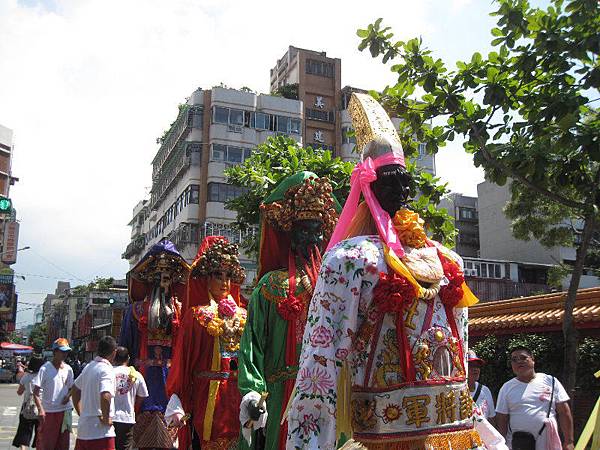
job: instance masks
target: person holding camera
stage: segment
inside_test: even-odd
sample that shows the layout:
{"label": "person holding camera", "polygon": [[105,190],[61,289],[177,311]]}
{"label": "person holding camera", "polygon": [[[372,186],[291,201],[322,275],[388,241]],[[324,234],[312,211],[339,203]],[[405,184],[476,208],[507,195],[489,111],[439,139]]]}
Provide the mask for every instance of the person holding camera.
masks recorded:
{"label": "person holding camera", "polygon": [[[501,434],[506,437],[507,442],[512,450],[573,450],[574,446],[573,421],[569,404],[569,396],[559,380],[551,375],[535,372],[535,360],[531,350],[522,346],[512,348],[510,355],[510,362],[514,373],[516,377],[504,383],[499,392],[496,408],[496,424]],[[563,441],[561,446],[558,428],[559,426],[563,436]]]}

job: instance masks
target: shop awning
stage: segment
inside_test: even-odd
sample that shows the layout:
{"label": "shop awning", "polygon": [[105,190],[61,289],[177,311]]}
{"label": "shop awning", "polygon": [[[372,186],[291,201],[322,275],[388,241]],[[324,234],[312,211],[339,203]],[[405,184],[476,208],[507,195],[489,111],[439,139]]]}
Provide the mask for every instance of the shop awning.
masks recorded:
{"label": "shop awning", "polygon": [[0,345],[0,349],[4,350],[23,351],[32,351],[33,347],[30,346],[13,343],[5,342],[1,342]]}

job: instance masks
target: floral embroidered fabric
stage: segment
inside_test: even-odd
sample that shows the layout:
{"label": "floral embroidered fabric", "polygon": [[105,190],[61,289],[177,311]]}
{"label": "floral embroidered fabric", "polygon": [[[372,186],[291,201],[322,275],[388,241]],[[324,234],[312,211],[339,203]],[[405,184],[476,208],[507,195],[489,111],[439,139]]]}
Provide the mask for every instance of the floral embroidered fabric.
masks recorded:
{"label": "floral embroidered fabric", "polygon": [[[468,427],[470,418],[461,394],[466,386],[464,371],[466,362],[459,346],[467,344],[467,308],[452,308],[438,295],[430,299],[417,299],[413,285],[407,286],[402,277],[390,271],[385,262],[383,245],[377,236],[361,236],[340,242],[325,255],[315,290],[309,307],[297,382],[297,392],[291,404],[289,415],[288,447],[335,449],[337,436],[336,424],[345,405],[338,405],[341,368],[347,368],[352,388],[349,404],[355,427],[376,441],[380,438],[397,439],[409,433],[437,433],[444,429]],[[451,289],[456,287],[461,276],[460,257],[456,256],[456,262],[441,260]],[[449,302],[457,291],[451,291]],[[355,431],[355,439],[362,437]],[[437,386],[435,393],[430,389]]]}

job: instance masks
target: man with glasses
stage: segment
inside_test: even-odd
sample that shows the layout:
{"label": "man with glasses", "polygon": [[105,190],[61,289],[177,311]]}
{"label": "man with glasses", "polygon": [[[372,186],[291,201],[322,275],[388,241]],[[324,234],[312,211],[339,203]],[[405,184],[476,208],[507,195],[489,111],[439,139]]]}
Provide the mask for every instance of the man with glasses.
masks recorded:
{"label": "man with glasses", "polygon": [[[507,438],[507,442],[513,450],[535,449],[536,450],[561,449],[574,450],[573,422],[569,404],[569,397],[559,380],[550,375],[535,372],[535,360],[532,353],[528,348],[520,346],[512,349],[510,353],[510,361],[515,377],[504,384],[499,392],[496,410],[496,423],[501,434]],[[563,442],[561,447],[557,424],[563,434]]]}

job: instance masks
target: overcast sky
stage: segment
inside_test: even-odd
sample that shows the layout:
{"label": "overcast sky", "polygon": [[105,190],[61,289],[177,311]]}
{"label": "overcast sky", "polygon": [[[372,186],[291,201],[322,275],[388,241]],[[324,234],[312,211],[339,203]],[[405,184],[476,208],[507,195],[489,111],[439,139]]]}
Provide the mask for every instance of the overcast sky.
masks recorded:
{"label": "overcast sky", "polygon": [[[301,2],[195,0],[0,0],[0,123],[14,130],[13,175],[21,179],[10,191],[20,222],[20,245],[32,248],[19,253],[19,261],[13,268],[25,278],[16,278],[20,302],[40,303],[46,293],[53,291],[59,278],[75,285],[90,281],[96,276],[124,277],[129,265],[119,257],[129,241],[132,206],[147,195],[151,182],[151,161],[157,150],[156,139],[176,116],[178,103],[198,87],[209,88],[222,82],[233,88],[247,86],[259,92],[269,92],[269,70],[291,45],[323,51],[342,60],[342,84],[378,90],[394,80],[388,68],[357,49],[356,31],[381,16],[400,39],[421,36],[433,53],[453,65],[456,60],[469,58],[474,51],[488,52],[492,19],[487,14],[495,7],[489,1],[473,0],[342,1],[305,0]],[[476,195],[476,185],[484,178],[456,142],[437,155],[438,174],[457,192]],[[32,311],[21,305],[17,328],[32,320]]]}

